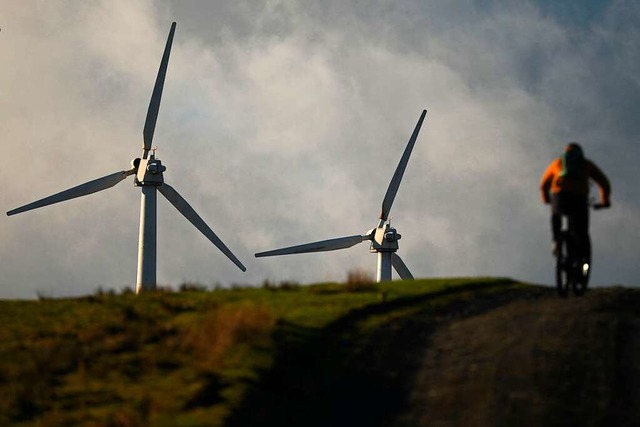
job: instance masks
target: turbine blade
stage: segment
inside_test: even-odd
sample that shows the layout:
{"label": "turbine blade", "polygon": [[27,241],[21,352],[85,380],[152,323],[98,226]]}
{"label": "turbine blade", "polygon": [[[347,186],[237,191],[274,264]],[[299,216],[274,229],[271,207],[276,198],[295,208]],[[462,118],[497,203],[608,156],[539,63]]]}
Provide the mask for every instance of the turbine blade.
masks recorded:
{"label": "turbine blade", "polygon": [[383,201],[380,217],[382,222],[387,221],[390,210],[399,187],[405,170],[410,156],[427,111],[424,109],[421,115],[410,139],[406,147],[388,188]]}
{"label": "turbine blade", "polygon": [[163,185],[158,187],[158,191],[188,220],[203,234],[224,254],[237,266],[243,271],[246,271],[246,268],[211,229],[189,204],[174,188],[164,182]]}
{"label": "turbine blade", "polygon": [[127,171],[123,171],[102,177],[80,185],[33,202],[7,212],[8,216],[18,214],[27,211],[57,203],[87,195],[110,188],[114,186],[123,180],[128,176],[135,173],[135,169]]}
{"label": "turbine blade", "polygon": [[172,44],[175,31],[176,24],[174,21],[171,26],[155,84],[150,102],[143,132],[144,147],[145,153],[145,159],[147,153],[152,147],[152,142],[159,110],[164,83]]}
{"label": "turbine blade", "polygon": [[255,257],[263,257],[280,255],[304,253],[339,250],[351,247],[365,240],[369,240],[370,236],[355,235],[315,242],[268,251],[257,253],[256,252]]}
{"label": "turbine blade", "polygon": [[393,253],[391,257],[391,261],[394,268],[400,277],[404,280],[412,280],[415,279],[403,261],[397,253]]}

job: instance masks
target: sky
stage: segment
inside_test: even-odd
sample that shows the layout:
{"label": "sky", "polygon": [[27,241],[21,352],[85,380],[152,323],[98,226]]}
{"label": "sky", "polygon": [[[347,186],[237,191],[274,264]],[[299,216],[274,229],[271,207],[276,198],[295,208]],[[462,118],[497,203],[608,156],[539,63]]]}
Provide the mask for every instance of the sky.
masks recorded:
{"label": "sky", "polygon": [[[140,156],[146,111],[171,22],[178,22],[154,139],[157,155],[167,168],[163,178],[183,196],[248,268],[243,274],[163,198],[158,203],[158,283],[175,287],[184,282],[226,286],[288,280],[304,283],[344,280],[349,271],[362,270],[374,277],[377,259],[366,243],[341,251],[255,259],[254,252],[365,232],[375,226],[387,186],[423,108],[428,112],[391,212],[392,224],[402,234],[399,253],[415,277],[505,276],[538,284],[553,284],[549,208],[541,203],[538,188],[541,173],[569,141],[580,141],[589,157],[609,176],[613,189],[611,210],[592,212],[591,233],[594,244],[593,286],[639,285],[640,213],[640,143],[640,3],[631,0],[595,1],[408,0],[394,1],[290,0],[185,1],[161,0],[24,1],[0,0],[0,145],[2,153],[0,204],[5,211],[98,177],[129,168],[130,160]],[[135,285],[140,195],[131,178],[106,191],[0,220],[0,298],[58,297],[91,294],[99,287],[117,289]]]}

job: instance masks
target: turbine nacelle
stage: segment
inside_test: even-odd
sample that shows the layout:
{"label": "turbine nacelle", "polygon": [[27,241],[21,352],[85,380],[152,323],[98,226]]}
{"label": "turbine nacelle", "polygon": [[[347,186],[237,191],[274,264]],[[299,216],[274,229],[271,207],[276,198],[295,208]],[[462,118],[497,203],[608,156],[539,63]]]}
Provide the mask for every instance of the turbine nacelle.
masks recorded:
{"label": "turbine nacelle", "polygon": [[136,178],[134,184],[136,186],[145,186],[150,185],[155,186],[159,186],[163,184],[163,172],[166,171],[166,167],[162,165],[161,161],[153,156],[153,155],[146,159],[140,159],[136,174]]}
{"label": "turbine nacelle", "polygon": [[393,229],[390,224],[386,223],[384,227],[375,229],[375,230],[372,240],[371,238],[370,252],[374,253],[381,252],[396,252],[399,248],[398,241],[401,237],[401,236],[394,227]]}

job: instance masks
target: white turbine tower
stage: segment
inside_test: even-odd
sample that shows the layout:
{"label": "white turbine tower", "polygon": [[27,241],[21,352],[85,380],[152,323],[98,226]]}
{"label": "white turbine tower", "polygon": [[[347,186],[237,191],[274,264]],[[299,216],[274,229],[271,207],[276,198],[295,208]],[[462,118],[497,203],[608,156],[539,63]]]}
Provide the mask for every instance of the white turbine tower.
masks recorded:
{"label": "white turbine tower", "polygon": [[175,208],[199,230],[222,252],[243,271],[247,271],[244,266],[178,192],[164,181],[163,173],[166,169],[155,156],[155,150],[152,150],[152,142],[162,94],[176,23],[174,22],[171,27],[153,91],[143,132],[143,151],[142,158],[136,158],[131,163],[132,169],[114,173],[80,185],[7,212],[8,216],[98,192],[112,187],[131,175],[135,175],[134,185],[142,188],[141,204],[136,292],[156,289],[156,245],[157,223],[157,190],[161,193]]}
{"label": "white turbine tower", "polygon": [[263,257],[292,254],[315,252],[330,251],[348,248],[367,240],[371,241],[370,252],[378,254],[377,277],[378,282],[392,280],[392,265],[402,279],[413,279],[412,274],[397,253],[398,247],[398,241],[402,236],[388,223],[389,213],[400,184],[410,156],[427,111],[423,110],[421,115],[393,176],[382,203],[382,208],[377,227],[369,231],[364,235],[356,235],[331,239],[268,251],[256,253],[255,257]]}

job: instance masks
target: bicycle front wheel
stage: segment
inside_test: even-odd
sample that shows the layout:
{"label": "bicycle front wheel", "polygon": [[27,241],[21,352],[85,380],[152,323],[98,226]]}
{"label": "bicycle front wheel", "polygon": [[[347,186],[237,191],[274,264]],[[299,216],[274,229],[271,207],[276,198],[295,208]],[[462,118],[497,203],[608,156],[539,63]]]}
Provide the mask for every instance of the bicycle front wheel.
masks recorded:
{"label": "bicycle front wheel", "polygon": [[576,279],[573,284],[573,291],[575,295],[583,295],[587,288],[588,283],[591,271],[591,247],[590,242],[587,236],[585,248],[582,248],[583,255],[580,258],[580,262],[576,263],[575,271],[575,275]]}

